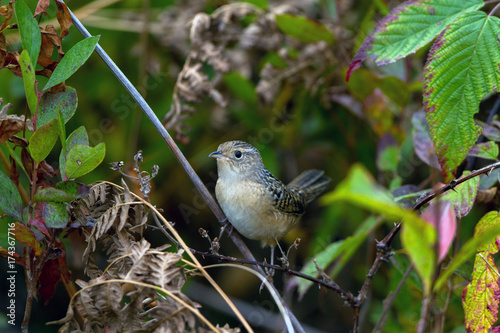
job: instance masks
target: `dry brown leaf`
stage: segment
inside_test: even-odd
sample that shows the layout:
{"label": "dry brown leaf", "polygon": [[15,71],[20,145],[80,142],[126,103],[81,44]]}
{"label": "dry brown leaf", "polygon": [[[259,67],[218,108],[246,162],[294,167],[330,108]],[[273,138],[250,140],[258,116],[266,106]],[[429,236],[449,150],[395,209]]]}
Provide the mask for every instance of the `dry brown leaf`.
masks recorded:
{"label": "dry brown leaf", "polygon": [[39,0],[36,7],[34,15],[35,17],[41,13],[42,13],[46,11],[50,3],[50,0]]}
{"label": "dry brown leaf", "polygon": [[72,21],[70,13],[65,3],[62,2],[58,0],[56,0],[57,9],[56,16],[61,28],[60,33],[60,38],[62,38],[68,35],[70,26],[72,25]]}

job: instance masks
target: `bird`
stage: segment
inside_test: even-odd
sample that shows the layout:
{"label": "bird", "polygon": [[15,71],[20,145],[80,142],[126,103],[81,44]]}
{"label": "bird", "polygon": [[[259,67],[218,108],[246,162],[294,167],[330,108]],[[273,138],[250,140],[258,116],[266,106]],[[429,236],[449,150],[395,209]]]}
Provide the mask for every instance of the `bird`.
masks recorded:
{"label": "bird", "polygon": [[218,203],[231,224],[241,234],[247,238],[260,241],[263,247],[271,246],[271,265],[274,260],[274,249],[280,239],[288,233],[298,222],[304,213],[307,205],[326,190],[331,180],[324,175],[324,171],[313,169],[304,171],[286,185],[276,177],[265,167],[259,151],[251,144],[241,141],[228,141],[219,145],[218,149],[209,155],[217,160],[218,179],[216,183],[215,192]]}

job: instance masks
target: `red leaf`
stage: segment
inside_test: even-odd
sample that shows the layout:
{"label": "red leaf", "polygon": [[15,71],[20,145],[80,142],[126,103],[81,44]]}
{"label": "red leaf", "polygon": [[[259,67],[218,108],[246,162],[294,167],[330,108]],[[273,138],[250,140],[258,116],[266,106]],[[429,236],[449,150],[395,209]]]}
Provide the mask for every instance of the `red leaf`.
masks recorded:
{"label": "red leaf", "polygon": [[424,211],[421,215],[421,218],[433,226],[438,231],[439,253],[439,261],[443,260],[447,253],[454,239],[456,230],[456,219],[454,210],[453,210],[449,201],[439,202],[432,202]]}
{"label": "red leaf", "polygon": [[46,304],[53,297],[57,285],[61,279],[61,274],[60,269],[59,258],[57,258],[52,260],[48,260],[43,267],[39,279],[39,287],[38,291],[40,295],[43,299]]}

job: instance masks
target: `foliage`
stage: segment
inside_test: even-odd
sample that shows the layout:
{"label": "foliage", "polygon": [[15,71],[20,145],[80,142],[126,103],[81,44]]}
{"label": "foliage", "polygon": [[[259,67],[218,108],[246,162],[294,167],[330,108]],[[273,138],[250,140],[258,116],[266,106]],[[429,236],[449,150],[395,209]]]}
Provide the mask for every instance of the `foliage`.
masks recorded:
{"label": "foliage", "polygon": [[[192,0],[99,2],[72,1],[69,5],[94,36],[83,39],[73,26],[68,6],[59,0],[20,0],[0,2],[0,99],[0,137],[0,251],[2,270],[20,269],[16,277],[16,326],[42,332],[114,331],[235,332],[239,330],[280,331],[296,317],[306,332],[313,329],[370,332],[485,332],[498,330],[498,269],[496,264],[499,236],[497,185],[500,165],[497,161],[500,125],[498,121],[500,60],[498,5],[496,1],[409,0],[390,9],[384,1],[287,1],[262,0],[221,2]],[[289,303],[274,293],[257,293],[260,282],[245,271],[220,265],[208,274],[211,261],[245,262],[229,243],[236,232],[220,239],[218,226],[207,203],[192,187],[185,166],[173,157],[183,153],[211,192],[217,178],[213,161],[207,157],[221,142],[242,139],[258,148],[268,169],[284,182],[308,168],[323,169],[336,186],[309,207],[301,225],[279,241],[288,258],[283,267],[275,266],[274,285]],[[171,154],[102,61],[93,54],[98,42],[144,95],[182,150]],[[258,261],[250,264],[271,268],[257,242],[247,242]],[[115,184],[118,171],[134,185]],[[248,304],[234,306],[226,293]],[[2,310],[8,305],[9,297],[0,297]],[[140,169],[157,163],[151,174]],[[5,323],[0,319],[1,332],[12,327]],[[0,294],[8,296],[8,290],[0,283]],[[112,171],[100,164],[113,161]]]}

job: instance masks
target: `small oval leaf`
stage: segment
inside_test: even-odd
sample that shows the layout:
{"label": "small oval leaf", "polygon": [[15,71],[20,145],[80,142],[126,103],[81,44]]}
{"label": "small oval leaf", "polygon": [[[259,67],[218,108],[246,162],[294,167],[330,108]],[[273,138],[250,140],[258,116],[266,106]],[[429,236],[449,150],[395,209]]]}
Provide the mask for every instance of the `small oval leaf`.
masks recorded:
{"label": "small oval leaf", "polygon": [[74,146],[67,155],[66,166],[66,174],[68,178],[76,178],[86,174],[90,172],[94,169],[101,163],[104,158],[105,154],[105,146],[103,142],[94,147],[91,147],[79,144]]}
{"label": "small oval leaf", "polygon": [[48,123],[37,129],[30,139],[28,148],[32,157],[36,163],[39,163],[46,158],[52,149],[59,136],[59,128],[57,123],[57,119],[52,119]]}

